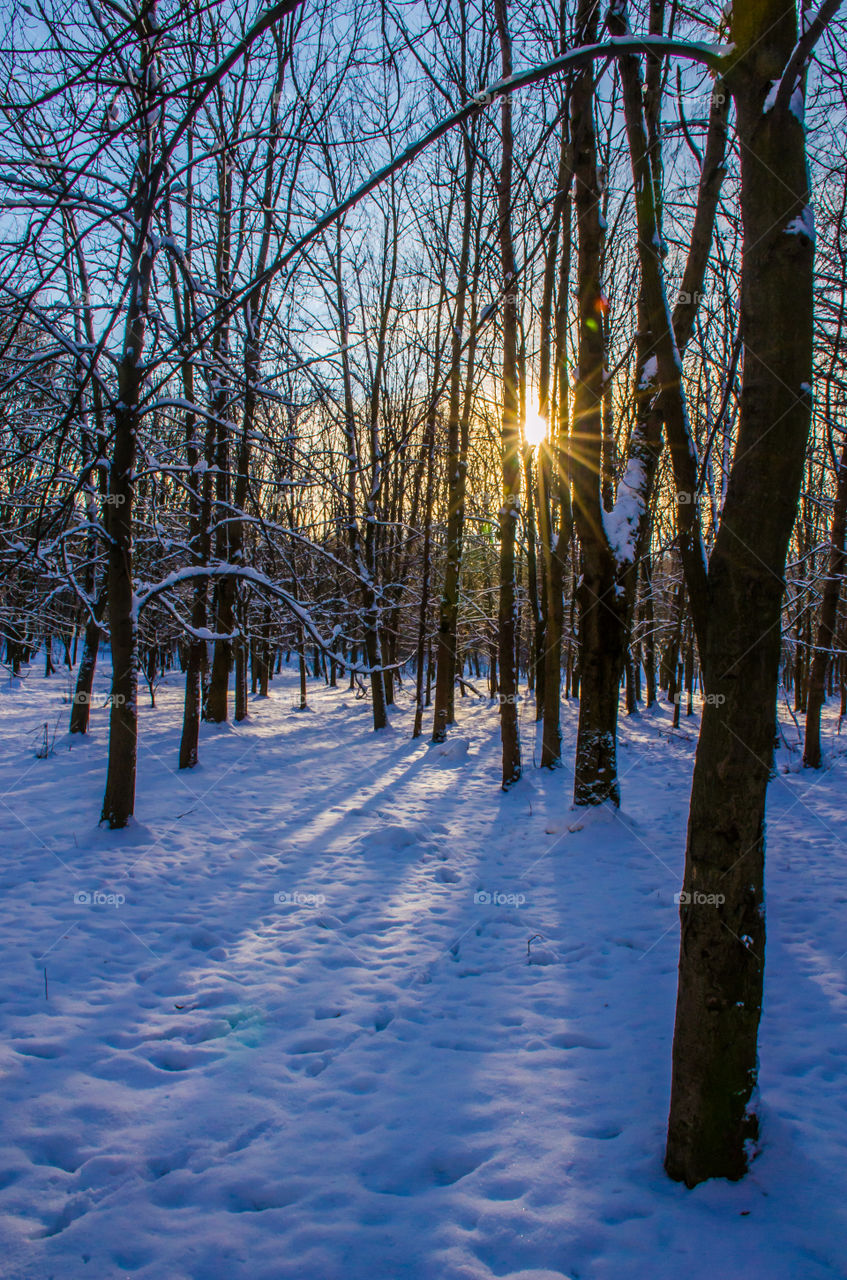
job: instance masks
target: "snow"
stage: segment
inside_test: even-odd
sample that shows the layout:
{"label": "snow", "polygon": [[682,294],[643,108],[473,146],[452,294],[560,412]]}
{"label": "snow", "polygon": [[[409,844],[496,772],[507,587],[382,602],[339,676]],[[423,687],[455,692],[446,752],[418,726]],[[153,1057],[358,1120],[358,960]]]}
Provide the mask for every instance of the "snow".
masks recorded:
{"label": "snow", "polygon": [[658,362],[657,357],[653,355],[648,357],[644,363],[638,385],[638,390],[644,390],[650,386],[656,379],[658,375]]}
{"label": "snow", "polygon": [[801,85],[799,84],[793,88],[789,104],[789,109],[803,127],[805,124],[805,100],[803,91]]}
{"label": "snow", "polygon": [[[157,693],[157,710],[141,706],[138,820],[122,833],[97,828],[105,769],[109,669],[97,669],[90,740],[67,738],[64,678],[43,679],[37,658],[29,677],[0,687],[2,867],[4,1144],[0,1198],[5,1278],[175,1280],[614,1280],[813,1279],[844,1277],[845,1060],[845,761],[832,719],[826,719],[827,769],[802,772],[791,721],[769,797],[767,985],[761,1036],[761,1149],[743,1182],[709,1182],[690,1192],[665,1177],[661,1165],[667,1109],[678,943],[677,907],[697,717],[673,733],[668,706],[622,721],[618,756],[624,808],[571,811],[575,704],[564,705],[565,768],[552,774],[532,768],[534,706],[521,702],[526,775],[508,794],[501,793],[496,703],[457,696],[458,725],[442,748],[410,739],[411,696],[393,711],[394,730],[374,735],[368,703],[309,681],[310,711],[298,712],[296,671],[284,672],[241,725],[202,726],[201,765],[189,774],[175,772],[183,681],[169,674]],[[36,759],[45,726],[57,729],[53,754]]]}
{"label": "snow", "polygon": [[[793,86],[789,102],[789,110],[795,117],[801,125],[805,127],[805,100],[802,85],[798,82]],[[767,114],[775,105],[782,80],[777,79],[771,82],[771,86],[766,96],[763,108],[763,114]]]}
{"label": "snow", "polygon": [[639,523],[644,507],[645,472],[642,459],[634,454],[628,461],[625,473],[620,482],[616,500],[610,512],[603,512],[603,524],[609,544],[619,564],[633,563],[635,554]]}
{"label": "snow", "polygon": [[800,215],[791,220],[785,229],[785,234],[795,234],[804,236],[814,243],[815,237],[814,211],[812,205],[805,205]]}

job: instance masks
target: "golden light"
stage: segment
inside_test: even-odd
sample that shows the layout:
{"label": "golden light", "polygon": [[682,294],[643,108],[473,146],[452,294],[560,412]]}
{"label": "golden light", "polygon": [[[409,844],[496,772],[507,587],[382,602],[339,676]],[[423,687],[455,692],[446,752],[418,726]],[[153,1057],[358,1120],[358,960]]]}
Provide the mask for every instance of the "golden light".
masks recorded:
{"label": "golden light", "polygon": [[541,444],[547,435],[547,422],[537,411],[533,406],[528,406],[524,426],[525,441],[534,448]]}

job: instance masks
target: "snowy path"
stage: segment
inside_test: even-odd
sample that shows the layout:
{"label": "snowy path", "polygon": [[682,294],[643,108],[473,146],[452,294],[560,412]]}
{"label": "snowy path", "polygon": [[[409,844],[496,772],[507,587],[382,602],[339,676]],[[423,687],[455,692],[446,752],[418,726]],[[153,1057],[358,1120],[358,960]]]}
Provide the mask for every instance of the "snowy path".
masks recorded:
{"label": "snowy path", "polygon": [[[368,707],[345,692],[310,688],[311,711],[295,712],[289,675],[240,727],[204,728],[201,766],[188,777],[174,773],[181,690],[177,676],[159,690],[157,711],[143,710],[137,825],[120,834],[96,829],[104,773],[105,711],[94,711],[92,740],[34,759],[37,725],[60,712],[62,680],[31,679],[0,691],[3,1081],[6,1103],[0,1181],[0,1241],[9,1280],[137,1277],[141,1280],[420,1280],[700,1278],[810,1280],[847,1276],[842,1184],[847,1154],[847,873],[844,759],[822,774],[781,773],[770,789],[768,990],[761,1036],[763,1147],[747,1180],[686,1191],[663,1177],[661,1159],[667,1107],[678,937],[676,906],[696,724],[672,738],[666,710],[622,724],[622,814],[571,811],[569,773],[529,773],[513,794],[500,794],[496,717],[486,702],[459,700],[460,727],[445,749],[410,741],[406,703],[389,733],[372,734]],[[576,710],[565,709],[569,756]],[[99,892],[118,901],[74,901]]]}

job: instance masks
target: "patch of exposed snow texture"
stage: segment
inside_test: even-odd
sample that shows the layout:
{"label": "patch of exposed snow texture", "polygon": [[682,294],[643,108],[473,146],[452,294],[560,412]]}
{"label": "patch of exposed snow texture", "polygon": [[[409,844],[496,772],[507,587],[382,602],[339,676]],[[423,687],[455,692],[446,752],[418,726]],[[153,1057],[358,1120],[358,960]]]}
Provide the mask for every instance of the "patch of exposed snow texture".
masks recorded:
{"label": "patch of exposed snow texture", "polygon": [[[571,810],[572,771],[527,768],[522,782],[503,795],[497,703],[457,696],[457,725],[444,749],[409,737],[414,710],[408,684],[398,694],[392,734],[373,734],[369,704],[309,678],[309,715],[298,713],[297,663],[281,672],[241,725],[202,726],[198,769],[176,770],[183,696],[180,673],[165,676],[153,711],[141,698],[138,818],[125,832],[98,829],[107,750],[109,667],[97,667],[88,738],[66,735],[68,678],[44,678],[41,654],[25,678],[0,683],[0,769],[8,783],[2,813],[2,1059],[5,1097],[1,1199],[4,1280],[164,1280],[589,1280],[765,1277],[769,1280],[839,1280],[844,1274],[843,1178],[847,1109],[839,1084],[847,1056],[847,963],[842,936],[847,867],[840,836],[847,814],[847,763],[834,704],[823,709],[827,767],[810,778],[788,713],[768,795],[768,958],[760,1044],[761,1151],[745,1180],[707,1182],[692,1192],[668,1180],[661,1167],[668,1105],[686,822],[699,711],[673,735],[669,705],[621,720],[618,749],[623,809]],[[573,763],[577,701],[563,705],[564,761]],[[54,753],[36,760],[38,736],[59,720]]]}
{"label": "patch of exposed snow texture", "polygon": [[644,363],[638,387],[639,390],[643,390],[650,386],[655,380],[658,374],[658,362],[656,356],[650,356]]}
{"label": "patch of exposed snow texture", "polygon": [[814,242],[815,237],[814,211],[812,205],[806,205],[800,215],[791,220],[785,229],[785,234],[794,234],[806,236],[810,241]]}
{"label": "patch of exposed snow texture", "polygon": [[619,563],[626,564],[634,561],[638,528],[643,505],[643,493],[645,477],[643,462],[639,457],[631,457],[620,483],[617,496],[612,511],[603,513],[604,527],[608,541]]}

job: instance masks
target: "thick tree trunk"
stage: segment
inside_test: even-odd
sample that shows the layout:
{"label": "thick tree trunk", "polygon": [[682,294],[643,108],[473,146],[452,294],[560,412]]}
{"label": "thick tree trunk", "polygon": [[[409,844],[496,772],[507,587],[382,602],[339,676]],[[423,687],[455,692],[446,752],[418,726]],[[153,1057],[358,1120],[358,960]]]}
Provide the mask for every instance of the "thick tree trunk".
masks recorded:
{"label": "thick tree trunk", "polygon": [[128,322],[126,353],[119,370],[119,383],[122,408],[115,413],[114,443],[110,479],[108,582],[108,598],[112,667],[110,724],[107,778],[101,818],[112,828],[125,827],[134,810],[137,745],[137,684],[138,632],[134,601],[132,563],[133,509],[138,397],[141,381],[138,363],[143,342],[143,318],[132,314]]}
{"label": "thick tree trunk", "polygon": [[740,1178],[746,1170],[745,1142],[756,1127],[747,1110],[757,1078],[757,1037],[762,998],[765,942],[764,893],[765,799],[772,758],[780,652],[780,621],[786,552],[797,506],[810,421],[812,362],[813,238],[802,118],[802,85],[788,83],[768,99],[797,42],[795,6],[787,0],[735,0],[731,32],[735,53],[730,85],[736,101],[740,149],[743,238],[740,318],[745,352],[738,441],[708,575],[709,615],[702,660],[707,694],[693,777],[681,916],[682,930],[666,1170],[690,1186],[710,1177]]}
{"label": "thick tree trunk", "polygon": [[[101,819],[112,828],[123,828],[134,812],[137,753],[137,691],[138,623],[133,585],[133,529],[139,398],[144,376],[143,356],[155,248],[150,234],[153,194],[150,181],[155,127],[148,123],[137,163],[135,199],[133,209],[136,229],[127,292],[129,300],[121,361],[117,371],[119,400],[115,408],[107,522],[108,545],[107,587],[112,665],[111,704],[107,775]],[[154,93],[155,42],[158,36],[152,8],[139,19],[144,35],[138,91],[142,101]]]}
{"label": "thick tree trunk", "polygon": [[[578,238],[577,288],[578,292],[578,375],[575,386],[572,455],[574,516],[583,554],[583,568],[578,590],[580,649],[580,702],[575,767],[574,804],[620,803],[616,764],[616,744],[619,686],[623,665],[626,637],[623,603],[617,584],[616,563],[604,528],[601,486],[603,443],[603,399],[605,383],[604,299],[600,275],[604,236],[601,214],[594,115],[594,71],[589,67],[576,74],[572,93],[572,133],[574,152],[574,177]],[[577,40],[591,45],[597,38],[598,0],[580,0],[577,15]]]}
{"label": "thick tree trunk", "polygon": [[185,675],[185,688],[182,733],[180,742],[178,768],[193,768],[197,764],[199,747],[199,729],[201,717],[201,673],[205,658],[205,640],[191,640]]}
{"label": "thick tree trunk", "polygon": [[596,805],[608,800],[616,805],[621,802],[616,763],[617,726],[620,685],[626,649],[626,628],[615,575],[603,572],[604,566],[586,557],[586,564],[578,594],[580,605],[580,705],[575,770],[574,803],[580,805]]}

